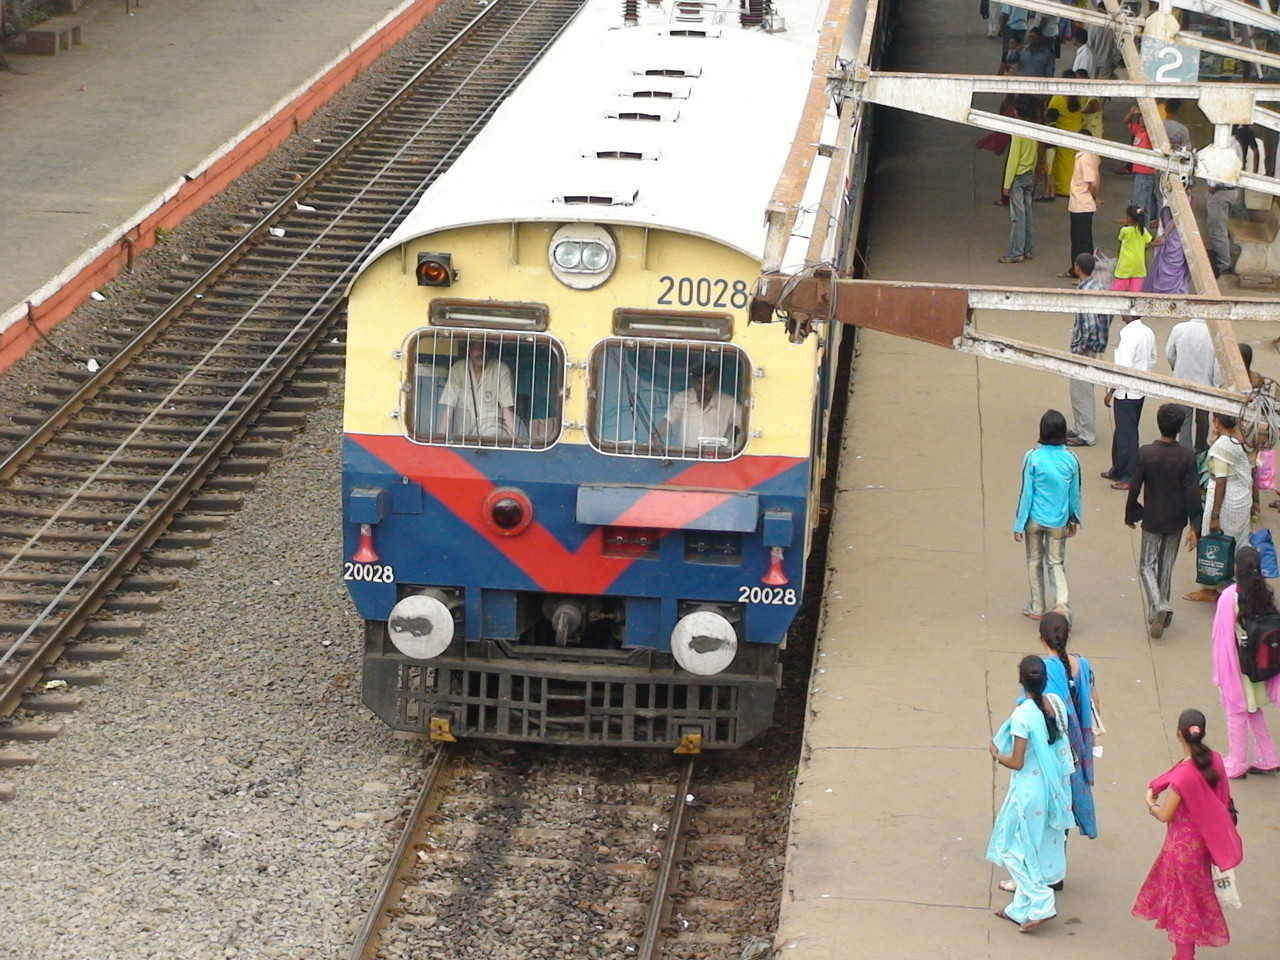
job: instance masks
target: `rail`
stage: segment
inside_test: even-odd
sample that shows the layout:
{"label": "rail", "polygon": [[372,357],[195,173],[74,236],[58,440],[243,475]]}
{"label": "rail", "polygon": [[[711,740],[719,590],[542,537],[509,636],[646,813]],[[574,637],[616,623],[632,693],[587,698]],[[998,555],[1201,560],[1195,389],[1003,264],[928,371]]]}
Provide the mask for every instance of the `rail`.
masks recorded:
{"label": "rail", "polygon": [[637,952],[638,960],[659,960],[662,946],[661,933],[670,916],[671,896],[678,870],[677,865],[684,843],[684,829],[690,802],[695,760],[692,756],[686,761],[668,823],[662,856],[647,914],[645,930]]}
{"label": "rail", "polygon": [[405,877],[411,872],[416,844],[422,840],[427,818],[439,808],[442,797],[446,771],[454,754],[449,744],[440,743],[434,754],[415,803],[407,818],[378,891],[362,923],[348,956],[349,960],[372,960],[378,949],[380,935],[387,919],[387,911],[399,898],[404,886]]}
{"label": "rail", "polygon": [[[18,636],[0,651],[0,719],[12,713],[41,675],[83,628],[252,427],[333,327],[343,308],[342,289],[345,279],[390,232],[433,178],[450,162],[571,21],[580,4],[488,3],[376,108],[341,144],[307,171],[113,356],[0,461],[0,481],[18,497],[32,494],[13,479],[28,470],[42,478],[72,481],[73,491],[50,489],[39,493],[65,497],[56,508],[5,507],[6,513],[43,519],[37,530],[4,530],[20,544],[0,551],[0,579],[54,584],[56,593],[31,620],[7,625]],[[416,132],[403,134],[389,157],[334,203],[332,217],[300,251],[287,249],[288,260],[260,294],[221,294],[254,301],[244,311],[201,325],[200,301],[252,250],[260,250],[286,233],[275,225],[301,211],[320,212],[299,200],[326,191],[322,181],[349,160],[359,166],[356,150],[367,140],[375,147],[380,124],[444,66],[461,75],[449,96],[432,100]],[[442,111],[458,100],[483,67],[506,81],[484,104],[453,107],[476,115],[440,152],[434,163],[366,239],[349,240],[335,229],[380,175],[393,167]],[[320,244],[341,245],[347,262],[331,268],[330,283],[312,284],[304,301],[282,285]],[[21,559],[37,564],[55,555],[41,548],[44,539],[95,542],[92,549],[53,557],[60,562],[83,562],[70,574],[33,576],[10,572]],[[198,345],[170,384],[152,371],[175,368],[163,354],[158,360],[149,353],[167,336]],[[111,529],[94,538],[50,531],[56,523],[109,522]],[[127,407],[135,423],[91,418],[112,415],[116,398],[126,390],[131,403],[139,399],[152,405]],[[125,503],[124,515],[88,517],[73,504]],[[485,47],[466,58],[450,56],[479,36]],[[508,46],[524,46],[528,59],[502,59]],[[73,452],[52,454],[53,440],[79,433],[65,442]],[[84,445],[113,448],[99,459],[81,451]],[[299,307],[300,316],[279,318],[280,303]],[[269,299],[272,319],[249,321]],[[227,351],[246,373],[228,373]],[[141,493],[124,496],[118,488],[142,485]],[[178,408],[208,408],[210,413],[172,413]],[[158,447],[176,452],[166,459],[149,454]],[[196,337],[181,328],[194,314]],[[168,422],[180,416],[197,422],[187,427]],[[183,441],[157,443],[154,434]],[[111,488],[85,492],[95,482]],[[497,35],[486,26],[498,17]],[[128,434],[118,444],[112,430]]]}
{"label": "rail", "polygon": [[184,290],[180,293],[131,341],[106,363],[70,397],[39,427],[0,461],[0,482],[10,479],[18,467],[33,455],[124,367],[161,333],[178,314],[186,307],[287,213],[295,209],[295,205],[325,173],[330,171],[463,42],[500,7],[499,3],[491,3],[429,60],[319,165],[306,175]]}

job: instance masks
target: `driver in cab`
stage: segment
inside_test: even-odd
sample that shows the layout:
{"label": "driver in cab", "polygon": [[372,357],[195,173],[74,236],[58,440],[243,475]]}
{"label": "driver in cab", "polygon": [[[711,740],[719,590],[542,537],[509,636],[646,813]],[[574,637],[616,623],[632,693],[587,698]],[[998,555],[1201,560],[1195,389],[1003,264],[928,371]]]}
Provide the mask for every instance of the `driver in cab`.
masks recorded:
{"label": "driver in cab", "polygon": [[742,429],[742,407],[736,400],[721,389],[721,372],[718,364],[704,363],[690,370],[693,385],[672,396],[667,412],[661,422],[654,428],[654,444],[663,449],[680,449],[701,452],[709,447],[724,451],[725,456],[735,449],[738,432]]}
{"label": "driver in cab", "polygon": [[511,371],[505,363],[488,356],[483,340],[471,339],[466,348],[466,354],[453,363],[439,401],[444,410],[444,419],[452,435],[485,440],[507,440],[512,442],[516,439],[515,398]]}

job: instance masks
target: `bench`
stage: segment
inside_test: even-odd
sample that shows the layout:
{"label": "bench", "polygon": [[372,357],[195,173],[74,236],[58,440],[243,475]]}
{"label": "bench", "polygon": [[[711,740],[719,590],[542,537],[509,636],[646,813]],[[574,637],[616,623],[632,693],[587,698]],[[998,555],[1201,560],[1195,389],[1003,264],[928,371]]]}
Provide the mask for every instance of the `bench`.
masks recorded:
{"label": "bench", "polygon": [[53,56],[62,51],[69,50],[72,45],[80,45],[82,41],[81,23],[77,20],[64,17],[48,19],[24,30],[25,44],[17,49],[21,52]]}
{"label": "bench", "polygon": [[1229,218],[1228,231],[1231,238],[1241,249],[1234,268],[1242,286],[1274,286],[1280,278],[1280,211],[1273,200],[1270,206],[1262,211],[1248,211],[1248,218]]}

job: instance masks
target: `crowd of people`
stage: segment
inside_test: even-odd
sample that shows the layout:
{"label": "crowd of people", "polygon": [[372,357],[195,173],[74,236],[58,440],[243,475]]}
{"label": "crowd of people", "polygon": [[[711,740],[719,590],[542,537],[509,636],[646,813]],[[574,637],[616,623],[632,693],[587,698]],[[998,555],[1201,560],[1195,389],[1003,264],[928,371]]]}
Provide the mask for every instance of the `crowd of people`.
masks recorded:
{"label": "crowd of people", "polygon": [[[1039,648],[1018,663],[1019,702],[989,744],[994,760],[1012,771],[1008,791],[993,828],[986,856],[1010,874],[998,885],[1013,898],[995,914],[1028,933],[1057,916],[1056,895],[1065,885],[1067,838],[1072,830],[1092,839],[1100,834],[1093,793],[1096,738],[1105,732],[1098,678],[1088,658],[1069,650],[1071,615],[1066,573],[1066,543],[1081,528],[1083,480],[1079,461],[1069,448],[1065,416],[1051,409],[1041,417],[1039,443],[1024,456],[1021,493],[1014,519],[1014,538],[1025,543],[1030,588],[1024,615],[1039,623]],[[1280,614],[1256,549],[1244,544],[1235,553],[1234,581],[1218,594],[1209,645],[1212,678],[1219,691],[1229,747],[1225,757],[1208,748],[1206,716],[1197,709],[1183,710],[1175,732],[1185,757],[1149,784],[1144,798],[1150,815],[1166,825],[1165,841],[1131,908],[1134,916],[1154,921],[1174,946],[1174,960],[1194,958],[1198,946],[1224,946],[1230,937],[1222,904],[1236,898],[1233,870],[1244,858],[1228,781],[1280,772],[1280,761],[1261,706],[1280,702],[1280,672],[1261,683],[1251,679],[1241,654],[1242,642],[1260,627],[1280,631]],[[1202,533],[1231,529],[1246,535],[1250,510],[1244,507],[1244,529],[1237,527],[1231,491],[1241,472],[1237,455],[1250,462],[1233,417],[1213,415],[1215,438],[1202,460],[1208,465],[1205,487],[1193,446],[1180,442],[1190,411],[1180,404],[1163,404],[1156,413],[1160,438],[1138,449],[1128,483],[1123,522],[1143,529],[1137,570],[1150,636],[1160,638],[1174,617],[1171,596],[1172,571],[1184,534],[1192,547]],[[1249,471],[1245,496],[1251,502],[1253,485]]]}
{"label": "crowd of people", "polygon": [[[1099,208],[1102,169],[1099,155],[1090,150],[1048,145],[1030,137],[991,133],[978,140],[978,147],[1006,156],[999,202],[1008,206],[1011,239],[1000,263],[1015,264],[1034,259],[1035,219],[1033,204],[1066,200],[1071,262],[1062,276],[1073,276],[1076,256],[1095,251],[1094,220]],[[990,36],[1002,40],[999,74],[1074,79],[1109,79],[1121,60],[1116,39],[1110,28],[1094,28],[1092,33],[1065,19],[1001,4],[982,5]],[[1114,174],[1132,177],[1129,203],[1114,235],[1118,256],[1111,278],[1111,289],[1139,292],[1188,293],[1190,277],[1185,251],[1171,211],[1163,204],[1158,169],[1135,162],[1115,167]],[[999,108],[1003,115],[1085,136],[1104,138],[1103,101],[1096,97],[1069,95],[1041,96],[1009,94]],[[1236,254],[1227,228],[1230,217],[1241,213],[1243,200],[1239,187],[1205,180],[1206,240],[1210,262],[1216,275],[1232,272]],[[1179,100],[1163,100],[1157,103],[1162,125],[1174,154],[1193,150],[1191,132],[1182,120]],[[1126,140],[1148,151],[1154,146],[1142,112],[1135,104],[1123,117]],[[1234,126],[1233,146],[1244,163],[1256,169],[1260,156],[1258,142],[1249,125]],[[1070,66],[1059,72],[1058,63],[1067,42],[1077,43]],[[1148,245],[1156,254],[1147,264]]]}
{"label": "crowd of people", "polygon": [[[1153,921],[1172,943],[1174,960],[1194,958],[1197,947],[1225,945],[1230,940],[1223,904],[1238,905],[1233,870],[1244,858],[1229,781],[1280,772],[1280,760],[1261,707],[1280,703],[1280,672],[1258,681],[1243,652],[1263,629],[1280,632],[1280,613],[1264,572],[1263,556],[1252,544],[1261,503],[1275,485],[1273,439],[1265,427],[1244,433],[1236,418],[1167,402],[1156,411],[1157,439],[1140,444],[1144,395],[1123,387],[1103,395],[1113,421],[1110,467],[1101,474],[1111,488],[1124,493],[1123,522],[1140,533],[1136,569],[1148,636],[1160,640],[1174,621],[1173,569],[1184,544],[1194,553],[1203,538],[1225,539],[1234,554],[1234,569],[1224,583],[1201,584],[1183,600],[1217,604],[1206,648],[1226,730],[1226,756],[1210,749],[1205,713],[1189,708],[1178,717],[1175,734],[1184,757],[1149,783],[1144,798],[1149,814],[1166,826],[1164,843],[1131,905],[1133,916]],[[1084,486],[1081,464],[1072,449],[1098,443],[1094,385],[1074,379],[1069,385],[1070,417],[1050,409],[1040,419],[1038,442],[1024,457],[1012,536],[1025,547],[1029,589],[1023,615],[1039,624],[1039,646],[1018,664],[1018,702],[988,745],[994,761],[1012,771],[1006,796],[995,819],[986,856],[1010,875],[998,885],[1013,898],[995,914],[1029,933],[1054,917],[1067,872],[1067,839],[1072,830],[1092,839],[1100,833],[1093,792],[1096,738],[1105,732],[1097,675],[1088,658],[1068,650],[1073,620],[1066,562],[1068,541],[1082,530]],[[1035,258],[1035,204],[1067,199],[1070,276],[1079,289],[1185,293],[1191,288],[1187,256],[1171,210],[1162,203],[1158,171],[1136,163],[1114,171],[1132,177],[1129,201],[1115,228],[1114,257],[1099,250],[1093,233],[1103,177],[1098,153],[1045,146],[1031,138],[990,133],[978,146],[1007,154],[999,201],[1009,208],[1010,238],[1002,263],[1020,263]],[[1105,28],[1093,35],[1064,19],[995,4],[981,7],[990,36],[1001,39],[1000,73],[1054,77],[1065,42],[1078,44],[1066,78],[1109,77],[1121,60],[1115,36]],[[1103,357],[1116,326],[1113,363],[1140,372],[1156,368],[1159,346],[1154,330],[1140,318],[1083,312],[1076,315],[1069,350],[1083,357]],[[1097,137],[1103,136],[1102,103],[1089,97],[1009,95],[999,109],[1004,115]],[[1208,324],[1194,319],[1174,324],[1162,350],[1175,376],[1201,385],[1223,385]],[[1226,221],[1241,201],[1237,188],[1209,182],[1207,247],[1215,273],[1230,272],[1234,260]],[[1193,148],[1176,101],[1160,104],[1164,131],[1174,152]],[[1136,106],[1122,119],[1133,145],[1150,149],[1153,141]],[[1252,350],[1245,344],[1240,352],[1253,387],[1279,397],[1275,384],[1252,370]],[[1258,150],[1249,128],[1235,129],[1242,157]]]}

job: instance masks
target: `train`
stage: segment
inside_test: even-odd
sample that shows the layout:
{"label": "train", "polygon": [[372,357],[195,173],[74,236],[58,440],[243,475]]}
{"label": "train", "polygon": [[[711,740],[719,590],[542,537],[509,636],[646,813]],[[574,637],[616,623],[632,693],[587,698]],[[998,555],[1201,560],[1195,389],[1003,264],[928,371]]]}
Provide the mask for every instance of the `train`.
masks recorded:
{"label": "train", "polygon": [[[343,578],[364,625],[362,701],[386,725],[441,740],[480,739],[695,752],[739,748],[770,727],[781,677],[780,652],[804,594],[840,346],[839,327],[793,338],[778,324],[749,322],[751,295],[765,259],[766,208],[785,165],[811,86],[829,0],[713,2],[588,0],[473,140],[361,267],[349,286],[342,461]],[[849,263],[866,179],[865,150],[851,151],[834,209],[819,210],[833,152],[818,150],[804,186],[804,210],[782,262],[805,262],[808,222],[831,217],[822,259]],[[840,46],[851,58],[861,24],[851,15]],[[822,130],[835,142],[837,100],[828,96]]]}

